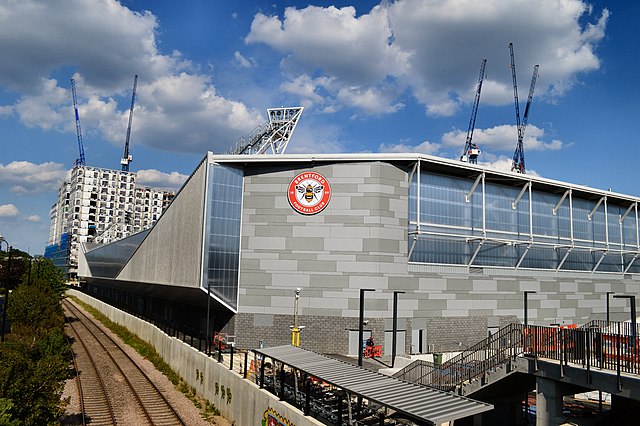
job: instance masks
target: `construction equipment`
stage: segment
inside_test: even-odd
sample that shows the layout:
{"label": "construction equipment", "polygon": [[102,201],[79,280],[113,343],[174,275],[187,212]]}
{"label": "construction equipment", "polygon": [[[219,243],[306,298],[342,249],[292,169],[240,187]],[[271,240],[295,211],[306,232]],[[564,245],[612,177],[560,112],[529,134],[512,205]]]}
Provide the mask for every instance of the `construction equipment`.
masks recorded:
{"label": "construction equipment", "polygon": [[242,154],[263,154],[267,153],[278,154],[284,154],[299,119],[304,109],[303,107],[284,107],[280,108],[272,108],[268,109],[269,122],[256,128],[247,138],[243,137],[238,141],[233,149],[227,153],[235,155]]}
{"label": "construction equipment", "polygon": [[130,138],[134,108],[138,75],[135,75],[134,79],[131,102],[129,118],[125,141],[123,158],[121,160],[122,171],[129,171],[129,164],[132,160],[132,157],[129,153],[129,146]]}
{"label": "construction equipment", "polygon": [[511,60],[511,65],[514,90],[514,95],[516,115],[516,119],[518,138],[516,148],[513,157],[511,171],[524,174],[526,173],[523,142],[525,132],[528,122],[528,118],[534,90],[538,75],[539,65],[534,66],[532,78],[524,115],[522,123],[520,122],[519,103],[517,89],[516,72],[513,48],[513,43],[509,44]]}
{"label": "construction equipment", "polygon": [[74,166],[78,165],[83,166],[85,165],[85,157],[83,143],[82,133],[80,123],[78,108],[76,88],[75,84],[75,80],[71,77],[71,85],[72,97],[73,105],[75,113],[75,123],[76,127],[77,139],[79,150],[79,158],[74,161]]}
{"label": "construction equipment", "polygon": [[484,78],[485,70],[487,59],[483,59],[481,65],[480,72],[478,80],[477,89],[473,106],[466,139],[465,147],[462,155],[460,158],[461,161],[467,161],[473,164],[477,164],[477,159],[481,152],[478,146],[472,140],[480,98],[481,91]]}

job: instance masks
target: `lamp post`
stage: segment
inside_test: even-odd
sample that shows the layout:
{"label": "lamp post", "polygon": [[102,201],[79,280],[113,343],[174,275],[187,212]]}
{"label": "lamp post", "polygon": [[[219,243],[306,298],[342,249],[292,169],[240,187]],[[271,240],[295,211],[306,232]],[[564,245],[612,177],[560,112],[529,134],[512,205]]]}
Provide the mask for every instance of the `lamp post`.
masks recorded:
{"label": "lamp post", "polygon": [[291,326],[292,334],[292,346],[300,347],[300,332],[303,326],[298,326],[298,307],[301,289],[296,287],[294,294],[294,307],[293,326]]}
{"label": "lamp post", "polygon": [[206,351],[207,355],[211,355],[211,348],[210,327],[210,313],[211,291],[211,281],[207,278],[207,310],[206,333]]}
{"label": "lamp post", "polygon": [[403,291],[393,291],[393,309],[392,340],[392,354],[391,367],[393,368],[395,363],[396,353],[397,335],[397,331],[398,301],[398,295],[406,293]]}
{"label": "lamp post", "polygon": [[606,294],[606,318],[607,326],[609,325],[610,319],[610,300],[609,296],[613,294],[615,294],[615,292],[611,291],[607,291]]}
{"label": "lamp post", "polygon": [[531,294],[535,294],[538,292],[534,291],[524,291],[524,322],[525,328],[528,324],[528,295]]}
{"label": "lamp post", "polygon": [[7,271],[5,277],[5,288],[3,305],[1,337],[0,341],[4,343],[5,337],[6,319],[8,304],[9,290],[11,267],[11,256],[12,248],[4,237],[0,236],[0,250],[1,248],[1,243],[3,242],[7,245],[8,259]]}
{"label": "lamp post", "polygon": [[359,321],[358,328],[359,326],[358,349],[359,347],[358,354],[358,366],[362,366],[363,362],[363,343],[364,331],[363,327],[364,317],[364,304],[365,292],[370,291],[375,291],[375,289],[360,289],[359,310]]}
{"label": "lamp post", "polygon": [[613,298],[625,299],[629,299],[630,303],[630,315],[632,330],[631,334],[635,341],[636,333],[636,295],[613,295]]}

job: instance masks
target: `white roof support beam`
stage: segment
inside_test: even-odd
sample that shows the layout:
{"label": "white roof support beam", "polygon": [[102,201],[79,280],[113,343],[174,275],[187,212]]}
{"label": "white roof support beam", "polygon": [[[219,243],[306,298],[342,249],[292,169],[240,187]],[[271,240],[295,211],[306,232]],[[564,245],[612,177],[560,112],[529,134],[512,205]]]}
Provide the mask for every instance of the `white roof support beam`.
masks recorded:
{"label": "white roof support beam", "polygon": [[596,264],[594,268],[591,272],[592,274],[596,272],[601,263],[604,259],[608,252],[608,250],[604,250],[606,251],[603,251],[602,255]]}
{"label": "white roof support beam", "polygon": [[415,235],[414,234],[413,239],[408,255],[407,259],[410,260],[412,255],[413,251],[414,250],[417,243],[417,238],[419,238]]}
{"label": "white roof support beam", "polygon": [[567,189],[569,190],[566,190],[559,201],[556,205],[552,210],[553,215],[557,215],[557,213],[562,204],[568,195],[571,195],[571,189]]}
{"label": "white roof support beam", "polygon": [[469,261],[468,266],[472,266],[475,259],[483,245],[485,241],[486,240],[481,240],[480,242],[479,240],[478,246],[474,252],[474,253]]}
{"label": "white roof support beam", "polygon": [[602,204],[604,200],[605,202],[606,196],[604,196],[600,198],[598,202],[595,206],[587,216],[590,221],[592,220],[593,216],[601,204]]}
{"label": "white roof support beam", "polygon": [[634,207],[636,207],[637,210],[637,203],[634,203],[630,205],[623,215],[622,214],[619,220],[621,224],[629,214]]}
{"label": "white roof support beam", "polygon": [[574,247],[569,247],[567,252],[561,261],[556,269],[556,272],[560,270],[570,254],[572,252],[573,248]]}
{"label": "white roof support beam", "polygon": [[531,186],[531,181],[527,182],[518,195],[512,204],[512,209],[516,209],[521,199],[525,192],[525,191],[530,190]]}
{"label": "white roof support beam", "polygon": [[469,192],[466,194],[465,198],[465,202],[469,203],[471,199],[471,198],[478,186],[481,180],[484,181],[484,179],[485,173],[483,172],[477,177]]}
{"label": "white roof support beam", "polygon": [[520,266],[521,264],[524,260],[530,249],[532,245],[532,243],[529,243],[526,248],[524,253],[523,254],[520,258],[515,267],[516,271]]}

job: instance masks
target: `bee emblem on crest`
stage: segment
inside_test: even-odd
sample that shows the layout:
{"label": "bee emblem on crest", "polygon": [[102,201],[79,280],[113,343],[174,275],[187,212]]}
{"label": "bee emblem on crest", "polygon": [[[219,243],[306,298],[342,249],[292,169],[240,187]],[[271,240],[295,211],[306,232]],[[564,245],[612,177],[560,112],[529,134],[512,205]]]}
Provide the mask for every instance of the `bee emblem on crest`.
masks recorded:
{"label": "bee emblem on crest", "polygon": [[316,195],[320,193],[324,189],[324,185],[313,185],[310,183],[305,186],[303,185],[296,185],[297,192],[304,195],[301,197],[309,203],[310,203],[317,198]]}

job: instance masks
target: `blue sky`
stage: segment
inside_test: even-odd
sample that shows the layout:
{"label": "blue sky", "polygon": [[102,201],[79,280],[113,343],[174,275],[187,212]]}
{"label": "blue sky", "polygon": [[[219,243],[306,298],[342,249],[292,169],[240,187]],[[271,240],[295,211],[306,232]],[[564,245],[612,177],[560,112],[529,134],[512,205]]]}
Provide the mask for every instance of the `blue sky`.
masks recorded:
{"label": "blue sky", "polygon": [[545,177],[638,196],[639,64],[635,57],[640,48],[637,32],[640,3],[623,1],[533,0],[414,0],[345,2],[242,1],[60,0],[0,0],[0,158],[0,234],[16,247],[42,254],[48,238],[50,206],[56,201],[57,188],[78,155],[73,112],[70,95],[70,77],[76,80],[87,165],[118,169],[123,149],[134,74],[140,75],[131,138],[132,170],[139,173],[139,182],[152,186],[178,188],[208,150],[220,153],[265,121],[268,107],[303,105],[305,109],[287,153],[419,152],[459,159],[465,141],[481,60],[488,60],[474,138],[484,152],[478,162],[508,170],[516,143],[515,115],[508,43],[514,42],[521,113],[524,108],[534,64],[541,65],[524,144],[528,172]]}

